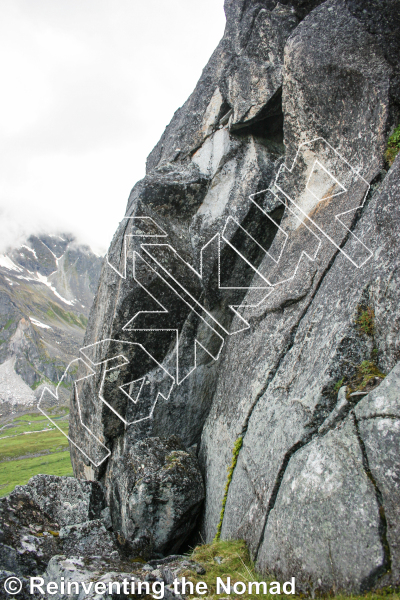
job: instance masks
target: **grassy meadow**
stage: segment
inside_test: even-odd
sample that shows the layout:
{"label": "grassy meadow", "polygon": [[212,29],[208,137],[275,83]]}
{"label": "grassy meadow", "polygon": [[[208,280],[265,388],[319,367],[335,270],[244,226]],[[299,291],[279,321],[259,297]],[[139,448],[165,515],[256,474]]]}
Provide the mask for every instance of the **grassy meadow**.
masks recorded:
{"label": "grassy meadow", "polygon": [[[31,477],[37,474],[72,475],[72,469],[70,458],[68,440],[40,411],[21,415],[10,420],[0,428],[0,496],[8,495],[17,485],[26,484]],[[64,433],[68,433],[68,422],[69,410],[65,407],[55,407],[49,411],[51,417]]]}

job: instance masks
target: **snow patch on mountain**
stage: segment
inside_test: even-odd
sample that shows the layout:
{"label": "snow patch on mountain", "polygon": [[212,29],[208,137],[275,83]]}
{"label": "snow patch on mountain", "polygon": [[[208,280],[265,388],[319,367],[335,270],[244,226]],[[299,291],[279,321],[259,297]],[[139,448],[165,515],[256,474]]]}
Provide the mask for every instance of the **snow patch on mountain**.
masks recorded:
{"label": "snow patch on mountain", "polygon": [[47,277],[37,272],[36,275],[38,280],[42,283],[43,283],[50,288],[53,293],[66,304],[71,306],[75,304],[75,300],[71,301],[68,300],[61,296],[53,285],[49,282]]}
{"label": "snow patch on mountain", "polygon": [[38,258],[38,257],[35,250],[32,248],[26,245],[22,245],[21,248],[25,248],[29,251],[34,255],[37,260]]}
{"label": "snow patch on mountain", "polygon": [[5,268],[9,270],[14,270],[22,273],[22,269],[15,264],[8,256],[4,255],[0,255],[0,266]]}
{"label": "snow patch on mountain", "polygon": [[40,327],[46,329],[51,329],[53,328],[32,317],[29,317],[30,320],[32,324],[38,327]]}

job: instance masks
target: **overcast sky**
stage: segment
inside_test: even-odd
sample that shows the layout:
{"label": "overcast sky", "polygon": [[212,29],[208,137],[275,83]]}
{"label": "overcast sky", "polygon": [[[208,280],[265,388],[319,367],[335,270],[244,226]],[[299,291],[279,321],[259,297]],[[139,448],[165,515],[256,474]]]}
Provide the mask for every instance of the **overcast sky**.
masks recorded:
{"label": "overcast sky", "polygon": [[66,0],[0,0],[0,161],[0,253],[31,232],[71,232],[100,251],[105,251],[119,221],[124,215],[127,198],[135,182],[144,176],[146,157],[158,140],[176,109],[183,104],[193,89],[208,59],[222,36],[225,23],[222,0]]}

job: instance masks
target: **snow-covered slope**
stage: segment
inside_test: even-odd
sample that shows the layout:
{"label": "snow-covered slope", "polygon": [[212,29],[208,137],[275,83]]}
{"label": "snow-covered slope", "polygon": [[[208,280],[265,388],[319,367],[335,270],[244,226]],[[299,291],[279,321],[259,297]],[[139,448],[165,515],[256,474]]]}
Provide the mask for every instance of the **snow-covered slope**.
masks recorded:
{"label": "snow-covered slope", "polygon": [[[18,402],[20,386],[16,382],[25,383],[32,392],[43,382],[57,384],[66,366],[77,354],[82,343],[89,312],[97,286],[102,260],[87,247],[77,245],[71,235],[46,235],[30,237],[23,245],[0,256],[0,363],[6,363],[0,373],[0,402],[12,402],[14,388],[14,402]],[[19,375],[16,380],[10,370]],[[26,392],[24,397],[31,397]]]}
{"label": "snow-covered slope", "polygon": [[36,399],[33,391],[14,370],[15,357],[6,360],[3,364],[0,365],[0,402],[2,403],[7,402],[11,404],[17,404],[31,406],[34,404]]}

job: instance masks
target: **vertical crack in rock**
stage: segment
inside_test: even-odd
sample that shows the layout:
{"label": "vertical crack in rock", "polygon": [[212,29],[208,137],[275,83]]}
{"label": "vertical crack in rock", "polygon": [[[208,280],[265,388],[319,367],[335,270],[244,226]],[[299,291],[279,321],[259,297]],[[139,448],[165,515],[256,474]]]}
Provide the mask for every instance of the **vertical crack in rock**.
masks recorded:
{"label": "vertical crack in rock", "polygon": [[391,555],[390,548],[387,537],[387,523],[383,501],[383,497],[376,480],[371,471],[367,454],[364,442],[361,436],[356,416],[353,412],[352,414],[356,436],[361,450],[363,466],[366,474],[374,487],[376,499],[379,509],[379,533],[383,551],[384,557],[382,564],[374,569],[369,576],[364,579],[361,584],[361,590],[363,591],[369,589],[375,585],[382,576],[391,571]]}
{"label": "vertical crack in rock", "polygon": [[[262,10],[266,10],[261,7],[257,10],[254,10],[252,15],[251,18],[251,22],[245,37],[242,41],[241,48],[242,52],[246,51],[250,41],[254,28],[256,21],[260,14]],[[247,7],[246,6],[246,2],[242,8],[241,20],[242,20],[246,12]]]}
{"label": "vertical crack in rock", "polygon": [[254,560],[256,563],[260,549],[264,541],[265,532],[269,515],[275,504],[282,480],[290,460],[294,454],[312,440],[314,432],[310,433],[304,438],[298,442],[287,451],[284,457],[275,482],[268,505],[260,537],[257,546]]}
{"label": "vertical crack in rock", "polygon": [[[341,253],[338,248],[330,259],[306,305],[297,322],[293,327],[289,336],[289,341],[287,345],[283,350],[277,362],[276,367],[272,370],[263,387],[257,395],[249,410],[240,433],[239,437],[245,438],[251,416],[260,399],[266,392],[270,384],[273,380],[283,360],[294,344],[297,331],[300,325],[323,282],[326,276],[332,267],[337,257]],[[295,452],[311,441],[317,431],[314,425],[305,438],[296,443],[285,455],[276,480],[266,513],[263,526],[255,556],[256,560],[264,539],[264,535],[270,512],[273,508],[279,491],[282,479],[291,458]],[[347,234],[342,241],[340,248],[344,247],[351,233],[355,228],[363,213],[367,203],[366,201],[355,216]],[[227,487],[226,498],[229,494],[230,481]],[[341,418],[345,418],[348,414],[343,414]],[[332,427],[328,427],[324,433],[325,433]],[[234,471],[233,469],[231,480],[233,479]],[[239,453],[243,447],[242,443]],[[336,426],[337,422],[333,425]]]}

